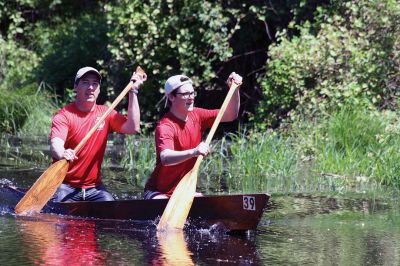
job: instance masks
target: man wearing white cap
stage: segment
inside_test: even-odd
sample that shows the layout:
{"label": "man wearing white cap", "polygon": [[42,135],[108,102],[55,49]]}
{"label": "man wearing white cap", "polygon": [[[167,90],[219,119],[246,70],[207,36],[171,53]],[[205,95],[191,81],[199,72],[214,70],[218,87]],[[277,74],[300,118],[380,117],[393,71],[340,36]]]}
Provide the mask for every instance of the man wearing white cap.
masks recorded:
{"label": "man wearing white cap", "polygon": [[134,134],[140,131],[140,113],[137,95],[140,86],[147,78],[134,73],[131,78],[134,82],[133,88],[129,93],[128,113],[126,117],[114,110],[112,111],[85,144],[78,154],[75,154],[74,149],[107,110],[108,106],[95,104],[100,92],[101,76],[99,71],[91,67],[85,67],[78,70],[74,82],[74,89],[76,93],[75,101],[62,108],[53,118],[50,136],[50,150],[54,161],[60,160],[65,158],[70,162],[68,171],[63,183],[56,192],[53,200],[58,202],[73,201],[80,201],[84,200],[95,201],[99,200],[104,201],[114,200],[111,194],[107,191],[102,183],[101,176],[101,166],[105,152],[108,134],[114,132],[129,134]]}
{"label": "man wearing white cap", "polygon": [[[179,182],[193,167],[196,161],[196,157],[200,155],[207,156],[209,152],[209,148],[207,144],[201,141],[203,131],[211,127],[218,113],[218,109],[211,110],[194,107],[194,100],[196,93],[192,85],[192,81],[189,77],[182,75],[176,75],[169,78],[165,84],[166,102],[166,106],[169,106],[169,112],[159,121],[155,131],[156,153],[156,166],[145,186],[145,199],[150,199],[167,198],[171,196],[175,188]],[[232,121],[237,118],[240,105],[240,98],[239,91],[237,88],[221,120],[223,122],[227,122]],[[233,82],[241,84],[242,80],[241,76],[233,72],[229,77],[226,84],[230,87]],[[202,193],[197,193],[198,197]]]}

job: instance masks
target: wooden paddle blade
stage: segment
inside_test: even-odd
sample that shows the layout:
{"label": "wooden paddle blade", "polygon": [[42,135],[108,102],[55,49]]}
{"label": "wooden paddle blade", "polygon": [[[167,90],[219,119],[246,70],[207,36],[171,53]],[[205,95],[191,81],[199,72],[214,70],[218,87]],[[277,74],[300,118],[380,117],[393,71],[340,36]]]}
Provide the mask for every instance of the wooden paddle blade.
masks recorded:
{"label": "wooden paddle blade", "polygon": [[24,215],[28,214],[32,212],[40,212],[41,210],[54,194],[64,179],[68,170],[69,164],[67,160],[63,159],[53,164],[39,177],[22,199],[18,203],[15,208],[15,213],[18,215]]}
{"label": "wooden paddle blade", "polygon": [[197,179],[198,171],[198,167],[195,167],[183,177],[176,188],[175,188],[174,192],[169,200],[167,205],[162,215],[157,227],[157,230],[163,231],[167,231],[179,229],[183,229],[193,201],[196,190]]}

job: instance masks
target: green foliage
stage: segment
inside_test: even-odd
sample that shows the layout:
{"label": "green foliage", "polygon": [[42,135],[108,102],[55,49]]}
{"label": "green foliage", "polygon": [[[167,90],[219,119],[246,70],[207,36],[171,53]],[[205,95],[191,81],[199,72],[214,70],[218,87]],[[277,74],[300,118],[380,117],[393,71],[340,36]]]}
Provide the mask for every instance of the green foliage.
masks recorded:
{"label": "green foliage", "polygon": [[[35,37],[32,33],[36,26],[35,23],[38,18],[45,20],[57,20],[57,8],[61,7],[62,1],[60,0],[5,0],[0,2],[0,35],[2,35],[8,40],[17,41],[28,48],[32,48],[32,45],[35,41]],[[68,3],[64,3],[61,9],[65,16],[67,16],[68,7]]]}
{"label": "green foliage", "polygon": [[128,183],[132,184],[135,186],[143,189],[146,181],[152,172],[155,166],[156,161],[155,154],[154,137],[147,137],[127,136],[124,142],[126,147],[122,155],[121,163],[131,174],[129,178]]}
{"label": "green foliage", "polygon": [[336,178],[347,184],[351,184],[358,181],[367,182],[378,182],[387,185],[400,187],[400,168],[394,163],[400,159],[400,152],[397,147],[400,145],[400,122],[396,113],[389,111],[382,112],[367,110],[368,109],[346,107],[329,115],[329,117],[319,118],[312,122],[303,121],[302,123],[297,122],[292,133],[297,140],[296,150],[298,150],[299,157],[305,162],[309,162],[312,167],[312,174],[318,176],[328,176]]}
{"label": "green foliage", "polygon": [[265,77],[261,80],[264,96],[254,120],[265,126],[274,125],[288,116],[293,119],[303,115],[313,117],[317,111],[327,114],[332,110],[346,106],[361,106],[369,108],[373,106],[384,107],[395,107],[399,83],[398,74],[400,42],[398,37],[400,33],[399,21],[400,17],[399,6],[393,0],[379,1],[359,1],[343,2],[344,15],[319,16],[323,19],[317,30],[308,22],[301,25],[290,25],[301,33],[290,39],[284,30],[278,36],[278,43],[271,45],[269,51],[270,59],[267,64],[267,72]]}
{"label": "green foliage", "polygon": [[[38,79],[53,86],[57,92],[65,101],[68,94],[65,88],[72,88],[75,75],[78,69],[85,66],[89,66],[98,67],[97,60],[101,58],[106,58],[108,54],[106,47],[107,39],[106,35],[107,25],[102,16],[96,17],[83,13],[77,14],[76,18],[72,18],[54,25],[48,25],[44,22],[38,23],[34,33],[36,37],[37,52],[41,55],[41,61],[36,73]],[[102,87],[102,97],[106,96],[107,78],[106,71],[101,71],[104,77]]]}
{"label": "green foliage", "polygon": [[214,142],[212,146],[212,153],[206,157],[201,168],[200,179],[200,186],[208,193],[213,193],[223,191],[237,192],[272,191],[296,191],[300,185],[297,180],[298,176],[298,159],[293,146],[293,139],[281,136],[272,131],[263,133],[233,134]]}
{"label": "green foliage", "polygon": [[153,0],[148,2],[138,1],[120,1],[116,4],[112,2],[104,6],[109,27],[108,36],[110,40],[108,48],[112,55],[110,61],[103,61],[103,66],[110,73],[125,71],[126,77],[123,82],[128,79],[128,75],[132,72],[132,66],[141,65],[148,73],[150,79],[145,85],[147,89],[143,90],[144,97],[140,99],[142,104],[146,106],[155,106],[162,96],[164,80],[169,76],[178,72],[182,72],[192,76],[196,86],[202,81],[207,81],[217,76],[213,68],[213,64],[228,59],[232,54],[232,50],[229,44],[229,39],[238,26],[231,25],[230,10],[223,10],[221,5],[216,5],[208,1],[166,1]]}
{"label": "green foliage", "polygon": [[[324,173],[335,175],[372,177],[385,184],[398,184],[398,144],[397,129],[385,130],[399,125],[394,118],[381,119],[373,110],[380,109],[394,110],[398,104],[400,52],[400,15],[398,1],[393,0],[322,1],[280,1],[276,2],[244,1],[189,1],[185,0],[113,1],[8,0],[0,2],[0,91],[3,96],[0,101],[1,132],[47,134],[54,108],[53,99],[35,89],[39,87],[61,97],[60,105],[72,100],[72,81],[78,68],[87,65],[100,68],[104,77],[100,102],[110,100],[122,90],[136,65],[140,65],[147,71],[149,78],[139,96],[143,119],[148,130],[158,116],[162,105],[158,105],[163,95],[163,83],[169,75],[183,72],[193,77],[195,85],[210,90],[222,84],[230,71],[240,72],[246,78],[242,91],[244,113],[248,113],[258,99],[260,86],[264,96],[253,119],[260,128],[282,125],[289,131],[233,135],[214,144],[218,151],[206,159],[201,175],[209,189],[222,190],[228,185],[236,190],[252,190],[252,186],[259,184],[263,190],[272,186],[284,191],[312,187],[306,177],[311,173],[324,185],[336,187],[337,182],[325,179]],[[151,171],[154,163],[152,142],[139,142],[129,137],[130,145],[123,165],[130,165],[135,182],[140,186]],[[269,45],[269,60],[266,64],[264,50]],[[212,100],[207,91],[207,98],[204,105],[211,106]],[[275,32],[279,28],[278,42],[273,44]]]}
{"label": "green foliage", "polygon": [[[65,102],[67,96],[64,89],[72,87],[73,76],[78,68],[87,65],[99,67],[105,77],[99,102],[110,100],[124,88],[132,72],[137,65],[141,65],[149,74],[149,79],[146,83],[140,98],[143,119],[157,119],[162,105],[157,105],[163,96],[163,83],[169,75],[183,72],[193,77],[196,86],[211,88],[224,85],[225,78],[233,70],[243,74],[254,71],[241,63],[246,57],[247,50],[252,54],[264,54],[256,63],[262,65],[265,51],[259,48],[261,42],[265,42],[265,25],[263,21],[269,20],[277,23],[282,28],[282,17],[289,13],[289,8],[297,5],[287,1],[275,5],[258,2],[250,3],[246,1],[231,1],[217,3],[213,1],[166,1],[155,0],[147,1],[80,1],[36,0],[1,2],[2,10],[0,17],[2,33],[8,40],[18,40],[20,46],[34,52],[39,59],[39,64],[34,72],[37,82],[44,83]],[[203,105],[212,105],[218,103],[219,94],[211,103],[209,98]],[[250,58],[252,67],[257,67]],[[235,51],[240,54],[232,58]],[[124,107],[126,103],[122,102],[119,107]],[[252,31],[255,25],[258,31]],[[255,44],[257,52],[253,53]]]}
{"label": "green foliage", "polygon": [[[205,1],[177,2],[148,1],[146,4],[141,1],[120,1],[119,5],[108,4],[104,7],[107,12],[107,22],[112,30],[109,35],[113,42],[109,45],[113,58],[112,63],[117,64],[122,62],[135,63],[142,63],[152,70],[151,74],[158,74],[161,69],[170,70],[176,68],[178,63],[181,70],[189,74],[194,74],[195,70],[205,72],[204,76],[210,79],[215,75],[206,62],[216,58],[225,59],[231,55],[231,50],[228,45],[227,38],[230,31],[226,26],[227,18],[223,16],[221,6],[217,5],[213,6]],[[207,55],[205,48],[211,49],[211,55]],[[199,65],[199,58],[201,63],[206,65]],[[203,59],[208,56],[208,60]]]}
{"label": "green foliage", "polygon": [[27,49],[20,46],[14,41],[6,41],[0,36],[0,89],[9,90],[17,90],[26,85],[31,84],[34,80],[34,69],[37,67],[39,59],[35,53]]}
{"label": "green foliage", "polygon": [[238,135],[233,138],[233,142],[230,148],[231,154],[230,163],[228,167],[230,189],[242,191],[255,191],[257,190],[266,191],[267,187],[271,185],[270,180],[279,179],[283,181],[292,179],[295,175],[297,168],[297,160],[296,155],[291,147],[291,140],[280,136],[272,132],[267,132],[260,134],[258,133],[247,136],[243,135]]}
{"label": "green foliage", "polygon": [[2,96],[0,99],[0,132],[5,133],[28,133],[32,135],[48,134],[48,129],[50,126],[50,121],[54,108],[53,100],[49,98],[46,93],[37,93],[34,83],[35,78],[34,71],[38,64],[39,58],[35,53],[20,46],[12,40],[6,41],[0,37],[0,92]]}
{"label": "green foliage", "polygon": [[0,89],[1,96],[0,99],[0,132],[5,133],[12,133],[14,134],[19,133],[33,135],[48,135],[51,122],[51,118],[54,113],[55,107],[53,103],[53,100],[44,94],[39,94],[34,91],[33,88],[25,87],[24,89],[20,89],[15,91]]}

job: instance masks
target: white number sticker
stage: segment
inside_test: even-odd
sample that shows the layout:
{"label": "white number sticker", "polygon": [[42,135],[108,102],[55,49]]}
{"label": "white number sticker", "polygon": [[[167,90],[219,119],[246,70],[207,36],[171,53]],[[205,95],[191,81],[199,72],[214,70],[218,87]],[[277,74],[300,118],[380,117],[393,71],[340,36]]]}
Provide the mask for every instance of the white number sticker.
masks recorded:
{"label": "white number sticker", "polygon": [[255,197],[249,196],[243,196],[243,209],[247,210],[251,210],[255,211],[256,210]]}

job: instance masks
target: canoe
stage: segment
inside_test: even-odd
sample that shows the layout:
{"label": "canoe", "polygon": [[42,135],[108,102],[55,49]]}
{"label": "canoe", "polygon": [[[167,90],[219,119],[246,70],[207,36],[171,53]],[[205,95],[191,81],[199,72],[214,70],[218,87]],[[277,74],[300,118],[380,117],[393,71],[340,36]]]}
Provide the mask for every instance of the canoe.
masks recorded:
{"label": "canoe", "polygon": [[[259,194],[212,195],[211,196],[195,197],[188,218],[190,224],[195,224],[201,227],[215,225],[220,226],[228,231],[238,231],[255,230],[259,223],[266,208],[270,195],[261,193]],[[107,220],[123,220],[146,221],[150,220],[157,222],[167,204],[168,200],[164,199],[143,200],[141,199],[130,199],[128,200],[102,201],[95,202],[87,201],[59,203],[49,202],[42,211],[45,213],[51,213],[71,216],[85,218]],[[7,189],[19,197],[22,197],[25,190],[12,187],[7,187],[3,186],[2,190]]]}

